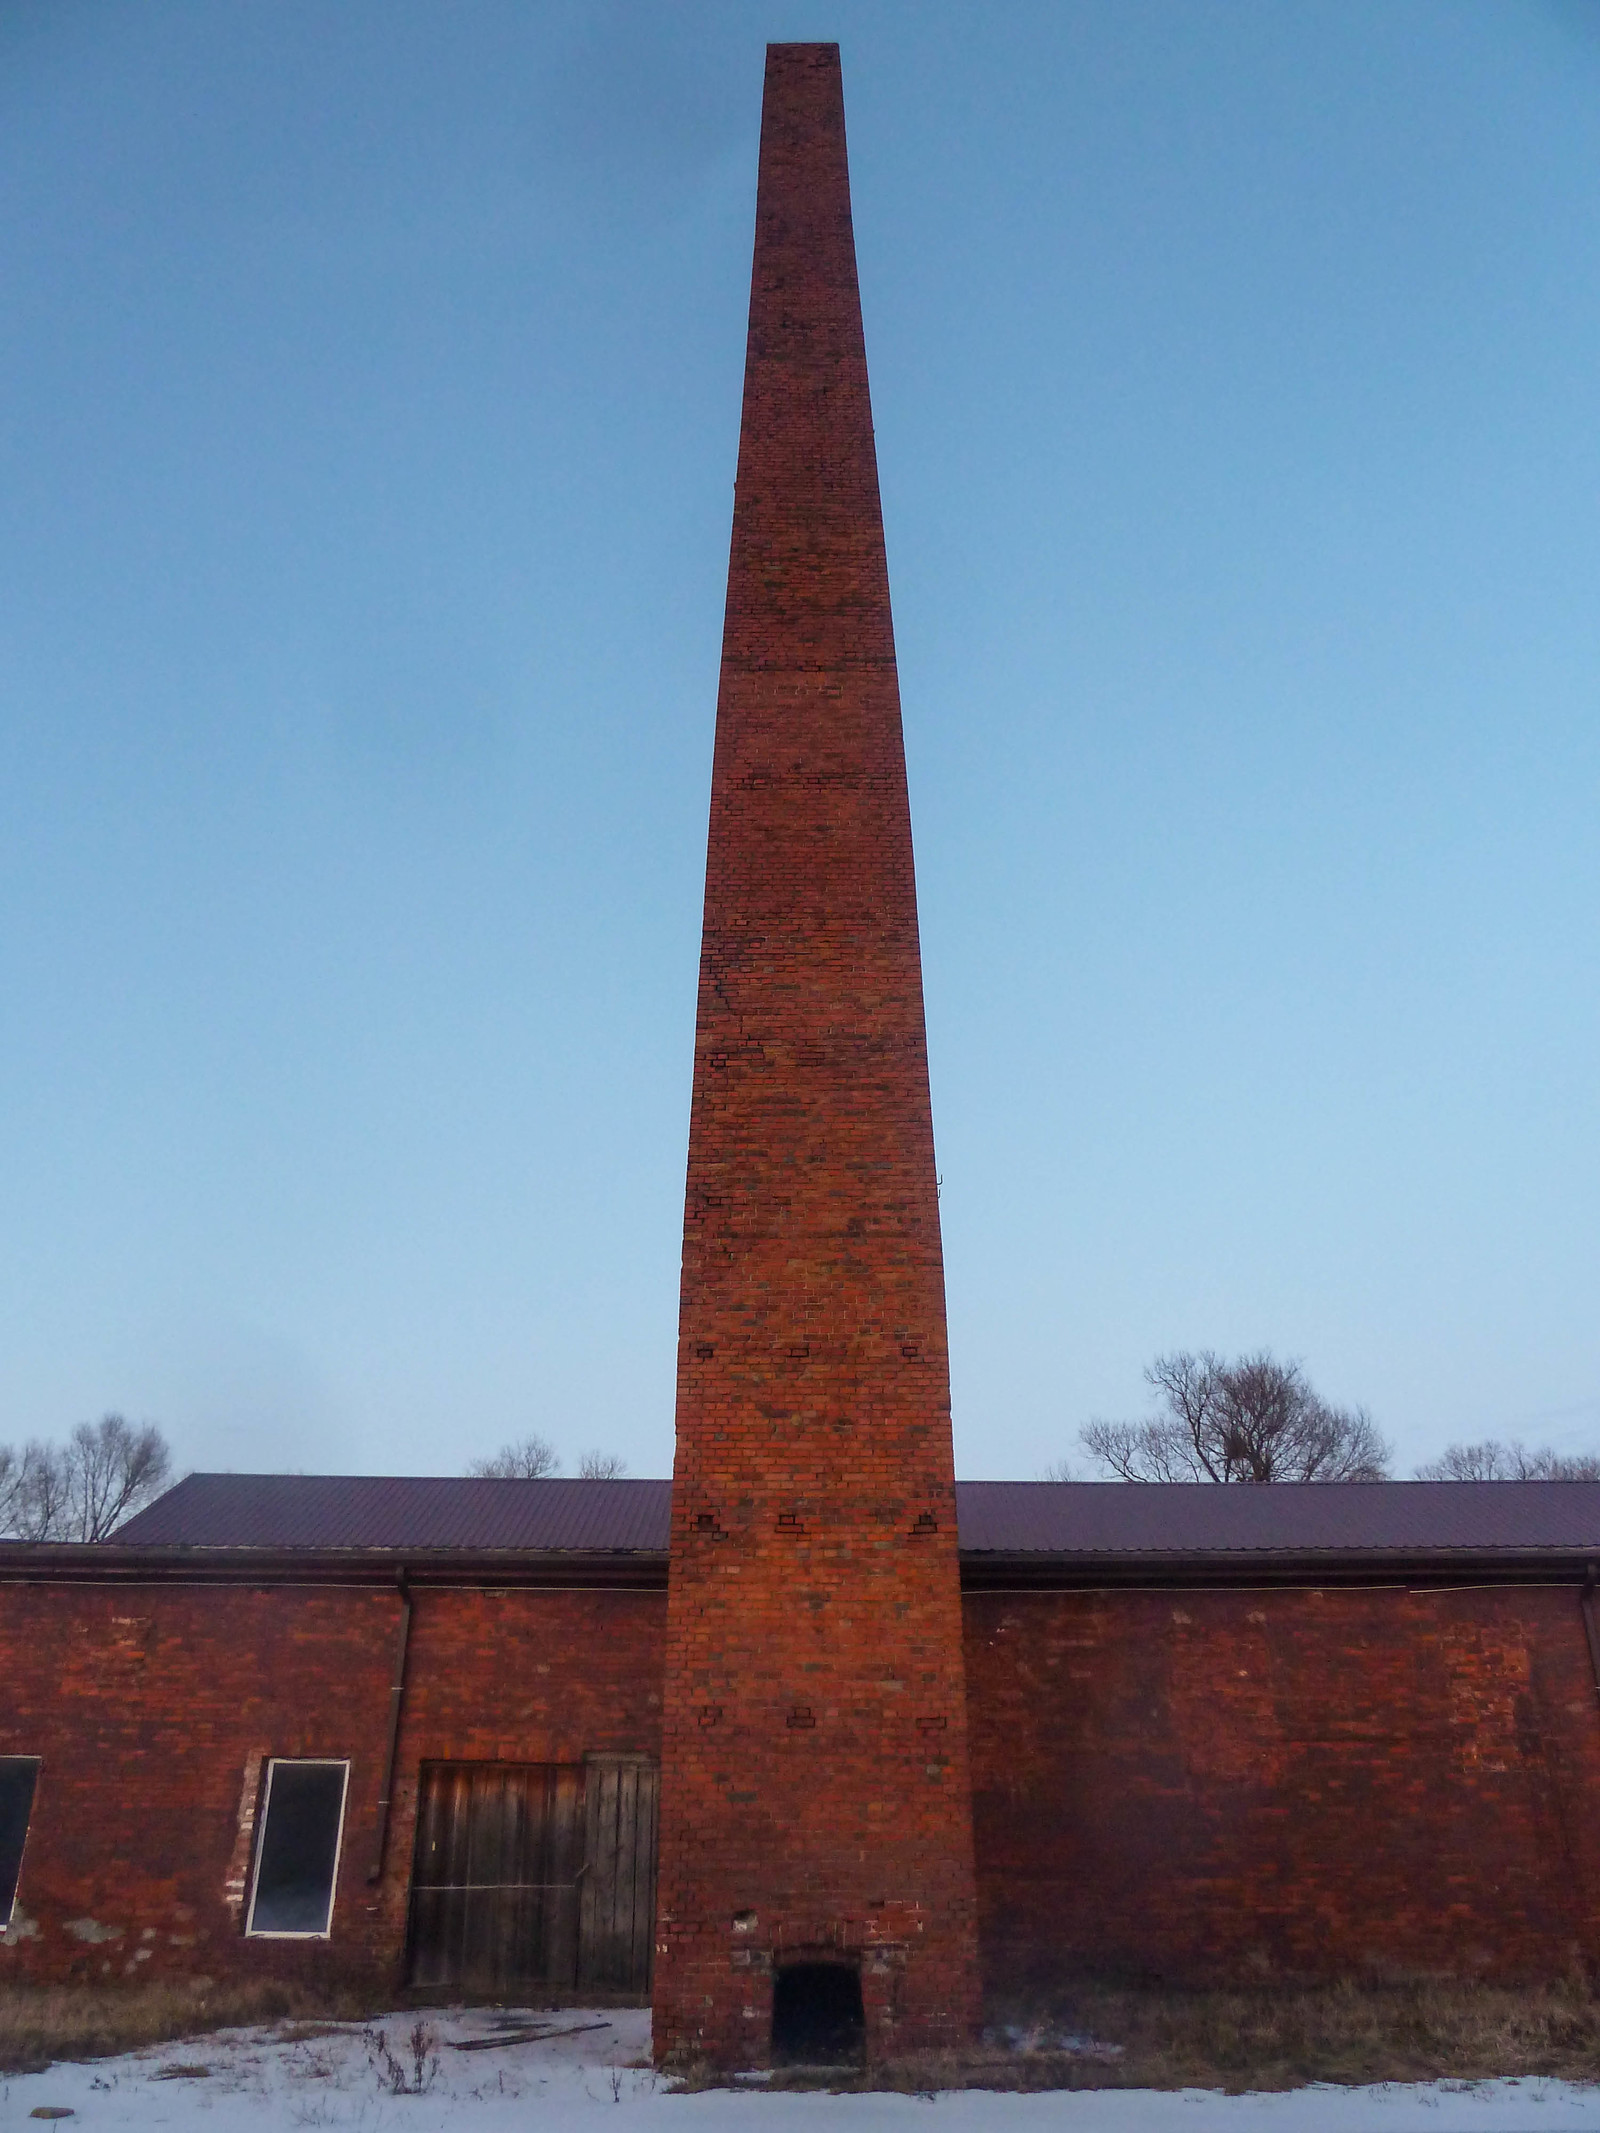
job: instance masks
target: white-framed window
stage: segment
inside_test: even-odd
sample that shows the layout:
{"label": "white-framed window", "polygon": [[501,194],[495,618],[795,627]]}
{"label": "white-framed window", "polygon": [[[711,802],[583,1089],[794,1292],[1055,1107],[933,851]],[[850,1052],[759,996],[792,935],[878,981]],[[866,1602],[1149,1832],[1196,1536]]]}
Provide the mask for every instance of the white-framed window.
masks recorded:
{"label": "white-framed window", "polygon": [[0,1931],[11,1925],[23,1856],[40,1765],[40,1757],[0,1756]]}
{"label": "white-framed window", "polygon": [[328,1938],[340,1853],[349,1767],[348,1760],[274,1758],[269,1761],[259,1821],[253,1882],[245,1932],[256,1937]]}

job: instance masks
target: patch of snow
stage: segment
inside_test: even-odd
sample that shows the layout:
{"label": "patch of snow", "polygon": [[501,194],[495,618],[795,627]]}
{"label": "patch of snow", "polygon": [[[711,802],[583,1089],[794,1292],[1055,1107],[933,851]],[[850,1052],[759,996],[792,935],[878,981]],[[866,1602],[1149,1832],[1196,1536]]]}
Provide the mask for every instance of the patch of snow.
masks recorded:
{"label": "patch of snow", "polygon": [[38,2108],[68,2109],[71,2128],[211,2133],[297,2133],[306,2128],[348,2128],[363,2133],[587,2133],[745,2133],[811,2133],[821,2120],[838,2121],[841,2133],[1600,2133],[1600,2088],[1540,2080],[1329,2087],[1230,2097],[1206,2091],[1077,2091],[1024,2095],[969,2091],[928,2098],[891,2094],[764,2093],[757,2083],[682,2095],[650,2069],[648,2011],[433,2010],[423,2014],[420,2060],[411,2043],[416,2012],[396,2013],[367,2025],[286,2025],[230,2031],[103,2060],[57,2064],[45,2073],[0,2079],[0,2128],[21,2128]]}
{"label": "patch of snow", "polygon": [[1063,2031],[1050,2024],[1009,2024],[994,2032],[985,2032],[986,2041],[1002,2042],[1016,2052],[1042,2052],[1112,2061],[1123,2056],[1123,2046],[1098,2040],[1077,2033]]}

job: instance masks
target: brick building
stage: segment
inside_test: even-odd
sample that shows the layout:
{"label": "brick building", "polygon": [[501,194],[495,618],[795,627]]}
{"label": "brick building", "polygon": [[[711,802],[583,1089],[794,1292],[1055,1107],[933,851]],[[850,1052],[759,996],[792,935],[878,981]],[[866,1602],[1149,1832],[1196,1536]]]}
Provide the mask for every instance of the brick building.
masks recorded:
{"label": "brick building", "polygon": [[[437,1993],[643,1997],[653,1983],[655,1800],[668,1676],[669,1484],[192,1476],[101,1548],[0,1548],[0,1977],[97,1980],[169,1974],[338,1976]],[[979,1966],[991,2002],[1087,1974],[1199,1981],[1412,1973],[1533,1978],[1600,1967],[1600,1737],[1590,1567],[1600,1516],[1600,1484],[1393,1484],[1235,1489],[969,1483],[956,1486]],[[832,1949],[841,1968],[870,1961],[870,1943]],[[742,2008],[751,1971],[727,1957]],[[292,1855],[273,1868],[274,1823]],[[741,2054],[765,2056],[770,2025]]]}
{"label": "brick building", "polygon": [[1543,1976],[1600,1963],[1600,1649],[1594,1618],[1600,1484],[1411,1484],[1242,1489],[955,1483],[909,811],[835,47],[769,50],[744,401],[714,762],[683,1252],[675,1472],[672,1483],[193,1476],[97,1548],[0,1547],[0,1976],[55,1980],[295,1972],[428,1993],[653,1997],[657,2052],[752,2064],[781,2053],[957,2042],[991,2004],[1086,1973],[1211,1979],[1419,1972]]}

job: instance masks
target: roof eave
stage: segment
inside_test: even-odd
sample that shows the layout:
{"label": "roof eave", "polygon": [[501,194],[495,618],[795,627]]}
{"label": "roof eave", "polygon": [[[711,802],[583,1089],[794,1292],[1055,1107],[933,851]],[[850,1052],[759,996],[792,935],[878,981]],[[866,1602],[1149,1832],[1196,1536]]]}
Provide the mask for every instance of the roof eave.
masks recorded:
{"label": "roof eave", "polygon": [[590,1587],[665,1589],[668,1556],[661,1550],[555,1550],[474,1548],[292,1548],[177,1545],[126,1547],[112,1541],[92,1544],[0,1543],[0,1584],[32,1583],[323,1584],[392,1586],[402,1574],[411,1585]]}
{"label": "roof eave", "polygon": [[[335,1548],[168,1545],[129,1547],[112,1541],[93,1544],[0,1542],[0,1583],[329,1584],[388,1587],[402,1572],[412,1585],[579,1587],[661,1590],[667,1583],[668,1555],[661,1549]],[[963,1590],[1077,1590],[1115,1587],[1503,1583],[1583,1583],[1600,1568],[1600,1549],[1522,1548],[1117,1551],[965,1550],[959,1555]]]}
{"label": "roof eave", "polygon": [[1156,1551],[961,1551],[962,1590],[1057,1590],[1208,1585],[1223,1587],[1281,1585],[1313,1587],[1363,1585],[1583,1583],[1600,1571],[1600,1546],[1588,1551],[1571,1548],[1467,1548]]}

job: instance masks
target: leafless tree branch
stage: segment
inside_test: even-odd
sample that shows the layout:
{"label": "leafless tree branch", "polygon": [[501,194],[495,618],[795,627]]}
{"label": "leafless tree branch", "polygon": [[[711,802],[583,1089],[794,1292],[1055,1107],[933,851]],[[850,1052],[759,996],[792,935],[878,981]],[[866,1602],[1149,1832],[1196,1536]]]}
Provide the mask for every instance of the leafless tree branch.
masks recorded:
{"label": "leafless tree branch", "polygon": [[94,1543],[106,1539],[125,1519],[164,1488],[171,1475],[170,1450],[156,1425],[133,1425],[113,1413],[96,1424],[81,1424],[63,1447],[32,1440],[19,1455],[10,1447],[0,1447],[0,1532],[27,1540]]}
{"label": "leafless tree branch", "polygon": [[553,1476],[559,1471],[560,1459],[553,1445],[537,1432],[504,1446],[493,1456],[471,1462],[468,1473],[476,1477],[506,1479],[538,1479]]}
{"label": "leafless tree branch", "polygon": [[1365,1409],[1336,1409],[1313,1392],[1298,1363],[1281,1363],[1265,1350],[1227,1364],[1214,1353],[1180,1351],[1157,1358],[1144,1375],[1158,1398],[1158,1413],[1143,1422],[1092,1421],[1081,1433],[1081,1442],[1103,1471],[1128,1482],[1240,1482],[1370,1480],[1387,1479],[1389,1449]]}
{"label": "leafless tree branch", "polygon": [[586,1480],[607,1480],[624,1477],[626,1473],[626,1463],[619,1455],[600,1451],[588,1451],[581,1456],[579,1464],[579,1478]]}
{"label": "leafless tree branch", "polygon": [[1517,1440],[1504,1442],[1492,1439],[1475,1443],[1450,1445],[1440,1457],[1416,1468],[1417,1478],[1427,1480],[1600,1480],[1600,1457],[1592,1454],[1562,1454],[1549,1447],[1530,1449]]}

